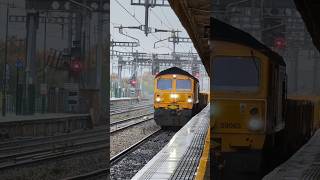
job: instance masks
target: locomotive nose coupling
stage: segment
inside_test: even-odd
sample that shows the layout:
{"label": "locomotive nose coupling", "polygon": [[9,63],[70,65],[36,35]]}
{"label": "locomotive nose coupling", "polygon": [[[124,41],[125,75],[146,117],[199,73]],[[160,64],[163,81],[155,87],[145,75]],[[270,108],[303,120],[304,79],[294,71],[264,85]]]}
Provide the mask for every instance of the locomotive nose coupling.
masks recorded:
{"label": "locomotive nose coupling", "polygon": [[171,110],[170,113],[172,115],[178,116],[182,115],[180,110]]}
{"label": "locomotive nose coupling", "polygon": [[172,115],[177,115],[176,111],[175,110],[171,110],[170,113]]}

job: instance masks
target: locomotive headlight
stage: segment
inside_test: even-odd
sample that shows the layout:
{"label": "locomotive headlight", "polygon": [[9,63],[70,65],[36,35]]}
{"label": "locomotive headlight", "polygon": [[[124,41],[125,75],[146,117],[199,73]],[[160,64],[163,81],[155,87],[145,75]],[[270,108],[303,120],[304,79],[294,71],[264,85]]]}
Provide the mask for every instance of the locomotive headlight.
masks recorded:
{"label": "locomotive headlight", "polygon": [[187,101],[188,103],[192,103],[193,101],[193,99],[192,98],[188,98]]}
{"label": "locomotive headlight", "polygon": [[174,98],[175,99],[179,97],[179,95],[177,94],[170,94],[170,98]]}
{"label": "locomotive headlight", "polygon": [[160,102],[161,100],[161,98],[160,97],[156,97],[156,102]]}
{"label": "locomotive headlight", "polygon": [[249,120],[248,125],[248,129],[252,131],[258,131],[263,130],[264,125],[262,120],[261,119],[256,117],[253,117]]}

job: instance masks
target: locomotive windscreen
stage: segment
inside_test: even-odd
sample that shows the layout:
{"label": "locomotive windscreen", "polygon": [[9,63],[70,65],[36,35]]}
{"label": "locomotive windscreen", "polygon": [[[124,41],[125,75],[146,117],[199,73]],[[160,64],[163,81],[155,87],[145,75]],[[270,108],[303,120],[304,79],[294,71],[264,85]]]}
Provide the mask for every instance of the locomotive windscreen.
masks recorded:
{"label": "locomotive windscreen", "polygon": [[189,80],[185,80],[177,79],[176,82],[176,89],[179,90],[191,90],[191,81]]}
{"label": "locomotive windscreen", "polygon": [[170,79],[158,79],[157,84],[157,89],[164,90],[171,90],[172,88],[172,80]]}
{"label": "locomotive windscreen", "polygon": [[246,91],[254,91],[258,89],[260,80],[260,61],[252,57],[215,57],[215,59],[213,62],[213,89],[218,90],[225,90]]}

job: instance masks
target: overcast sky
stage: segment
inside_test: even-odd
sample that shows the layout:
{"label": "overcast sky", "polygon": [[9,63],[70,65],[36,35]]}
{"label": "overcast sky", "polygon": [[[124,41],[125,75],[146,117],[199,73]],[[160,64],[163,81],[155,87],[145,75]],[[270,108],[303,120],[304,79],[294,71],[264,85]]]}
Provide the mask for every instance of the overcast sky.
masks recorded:
{"label": "overcast sky", "polygon": [[[120,25],[125,26],[138,26],[140,25],[135,18],[129,15],[130,12],[134,16],[144,25],[145,19],[145,7],[143,6],[130,5],[131,1],[129,0],[111,0],[110,9],[110,22],[111,20],[110,28],[111,38],[115,41],[134,41],[134,39],[127,38],[127,37],[119,33],[118,28],[113,28]],[[171,8],[172,7],[161,7],[157,6],[149,9],[149,26],[153,28],[172,30],[173,29],[182,31],[178,36],[184,37],[188,37],[188,35],[181,24],[179,20]],[[165,39],[171,35],[170,33],[157,33],[149,34],[147,38],[143,31],[138,30],[134,29],[125,29],[125,32],[129,35],[139,39],[141,47],[134,48],[137,50],[152,53],[171,53],[173,48],[172,42],[164,41],[155,45],[160,48],[153,48],[155,42],[161,39]],[[193,47],[192,43],[181,44],[176,45],[176,52],[187,52],[191,51],[196,52]],[[120,51],[132,51],[128,48],[114,47]],[[119,4],[120,3],[124,8],[122,8]],[[129,13],[124,10],[127,9]]]}

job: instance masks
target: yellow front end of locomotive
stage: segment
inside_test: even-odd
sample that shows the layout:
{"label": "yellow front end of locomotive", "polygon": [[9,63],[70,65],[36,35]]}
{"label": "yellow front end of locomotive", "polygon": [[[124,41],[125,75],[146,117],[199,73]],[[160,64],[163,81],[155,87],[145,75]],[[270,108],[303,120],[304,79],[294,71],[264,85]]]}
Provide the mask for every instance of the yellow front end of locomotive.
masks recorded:
{"label": "yellow front end of locomotive", "polygon": [[[160,76],[154,80],[154,108],[157,109],[162,108],[164,109],[175,110],[192,109],[195,102],[194,89],[193,91],[194,84],[194,80],[186,76],[180,75],[164,75]],[[178,88],[177,85],[179,83],[183,83],[187,84],[184,89],[182,88]],[[159,82],[163,83],[162,84],[161,86]]]}
{"label": "yellow front end of locomotive", "polygon": [[[223,42],[218,42],[214,43],[217,44],[211,64],[212,72],[215,71],[216,77],[211,93],[210,99],[211,105],[211,126],[214,132],[212,147],[220,152],[235,152],[239,150],[262,150],[264,144],[266,129],[267,90],[268,72],[268,66],[266,57],[262,54],[258,52],[241,45]],[[218,67],[223,65],[227,68],[235,68],[229,70],[234,72],[238,71],[239,73],[238,77],[233,77],[227,78],[228,72],[221,72],[221,76]],[[248,79],[255,75],[257,77],[250,80],[242,79],[239,76],[248,72],[248,71],[252,73],[247,75]],[[219,82],[219,76],[223,79]]]}

